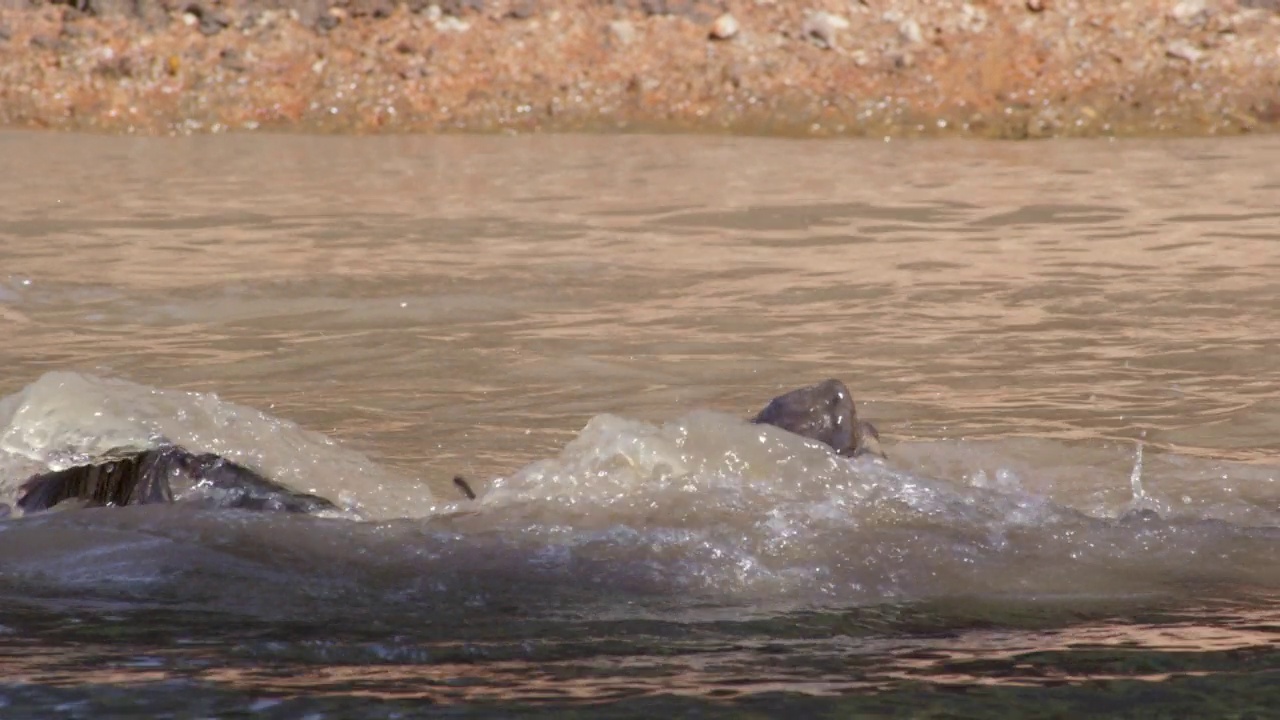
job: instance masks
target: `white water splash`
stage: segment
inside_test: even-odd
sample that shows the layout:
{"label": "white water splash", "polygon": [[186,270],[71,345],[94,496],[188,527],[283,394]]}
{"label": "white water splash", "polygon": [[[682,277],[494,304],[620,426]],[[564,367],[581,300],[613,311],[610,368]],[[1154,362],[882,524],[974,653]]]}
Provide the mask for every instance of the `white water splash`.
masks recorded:
{"label": "white water splash", "polygon": [[1135,508],[1143,504],[1148,500],[1142,483],[1145,431],[1143,431],[1136,445],[1135,460],[1130,476],[1130,483],[1133,495],[1132,502]]}
{"label": "white water splash", "polygon": [[64,468],[115,449],[153,447],[163,439],[196,452],[213,452],[254,468],[291,487],[338,500],[350,511],[363,516],[384,517],[408,514],[404,510],[432,503],[430,492],[420,484],[395,475],[362,454],[340,446],[322,434],[249,407],[225,401],[214,394],[161,389],[122,380],[60,371],[46,373],[24,389],[0,400],[0,502],[11,502],[22,479],[39,470]]}

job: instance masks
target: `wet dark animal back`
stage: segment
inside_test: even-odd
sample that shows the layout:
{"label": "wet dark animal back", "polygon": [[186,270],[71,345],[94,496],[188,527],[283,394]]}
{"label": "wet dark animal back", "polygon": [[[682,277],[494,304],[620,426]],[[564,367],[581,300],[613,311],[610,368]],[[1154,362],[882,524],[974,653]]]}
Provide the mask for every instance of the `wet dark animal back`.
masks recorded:
{"label": "wet dark animal back", "polygon": [[755,423],[769,424],[799,435],[822,442],[830,446],[840,455],[854,457],[865,454],[884,455],[879,445],[879,433],[871,423],[858,420],[852,396],[847,387],[839,380],[829,379],[817,384],[797,389],[776,397],[751,420]]}
{"label": "wet dark animal back", "polygon": [[337,508],[329,501],[317,496],[294,491],[248,468],[213,454],[195,454],[176,445],[146,450],[110,453],[93,463],[35,475],[22,484],[17,505],[26,513],[48,510],[65,503],[69,506],[120,506],[174,502],[174,482],[179,481],[188,487],[181,493],[184,501],[191,500],[216,507],[305,513]]}

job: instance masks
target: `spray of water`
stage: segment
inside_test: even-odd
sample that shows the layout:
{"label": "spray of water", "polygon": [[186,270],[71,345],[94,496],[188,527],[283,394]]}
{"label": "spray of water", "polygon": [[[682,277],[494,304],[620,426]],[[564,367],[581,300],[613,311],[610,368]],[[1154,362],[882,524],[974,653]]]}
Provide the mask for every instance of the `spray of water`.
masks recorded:
{"label": "spray of water", "polygon": [[1133,495],[1132,502],[1134,509],[1138,509],[1146,504],[1147,498],[1142,482],[1143,460],[1145,432],[1144,430],[1136,444],[1135,460],[1130,476],[1130,483]]}

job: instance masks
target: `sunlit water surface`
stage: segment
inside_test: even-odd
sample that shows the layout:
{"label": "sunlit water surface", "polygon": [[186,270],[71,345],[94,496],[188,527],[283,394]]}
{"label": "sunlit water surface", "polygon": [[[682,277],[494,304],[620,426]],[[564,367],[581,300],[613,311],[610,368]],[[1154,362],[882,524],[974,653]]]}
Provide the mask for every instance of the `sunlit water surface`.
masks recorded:
{"label": "sunlit water surface", "polygon": [[[0,502],[12,504],[22,478],[113,446],[167,439],[229,456],[342,506],[331,518],[269,516],[177,506],[54,513],[0,521],[0,717],[374,717],[439,715],[610,717],[900,714],[918,717],[1269,717],[1280,693],[1280,140],[896,144],[662,137],[386,138],[215,137],[172,140],[0,134]],[[839,459],[814,443],[742,422],[777,393],[832,376],[844,379],[881,432],[889,461]],[[481,495],[467,503],[448,480],[461,472]]]}

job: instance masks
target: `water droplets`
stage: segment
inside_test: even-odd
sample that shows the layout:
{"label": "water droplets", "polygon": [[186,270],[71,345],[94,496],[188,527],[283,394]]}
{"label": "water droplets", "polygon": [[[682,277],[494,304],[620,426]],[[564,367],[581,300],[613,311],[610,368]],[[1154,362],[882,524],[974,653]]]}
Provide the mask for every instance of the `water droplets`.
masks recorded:
{"label": "water droplets", "polygon": [[[1147,499],[1142,483],[1143,452],[1144,446],[1142,440],[1139,440],[1136,445],[1134,464],[1130,476],[1130,483],[1133,495],[1133,503],[1136,505],[1143,502]],[[1141,435],[1145,439],[1145,430]]]}

